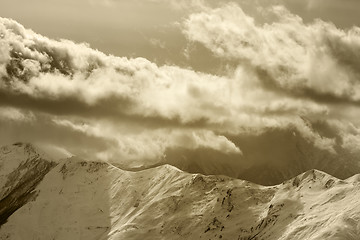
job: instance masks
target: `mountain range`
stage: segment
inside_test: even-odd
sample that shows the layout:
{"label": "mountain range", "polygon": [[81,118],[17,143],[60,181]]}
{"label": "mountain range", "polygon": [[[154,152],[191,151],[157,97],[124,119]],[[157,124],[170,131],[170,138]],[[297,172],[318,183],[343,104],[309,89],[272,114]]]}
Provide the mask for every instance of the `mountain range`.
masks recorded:
{"label": "mountain range", "polygon": [[0,239],[52,239],[56,240],[83,239],[236,239],[240,240],[251,239],[277,240],[282,239],[341,239],[358,240],[360,235],[360,174],[341,180],[319,170],[310,170],[277,185],[265,186],[243,180],[221,175],[207,175],[186,172],[168,164],[160,165],[146,169],[124,170],[109,163],[100,161],[87,161],[78,157],[60,156],[29,143],[18,143],[0,148]]}

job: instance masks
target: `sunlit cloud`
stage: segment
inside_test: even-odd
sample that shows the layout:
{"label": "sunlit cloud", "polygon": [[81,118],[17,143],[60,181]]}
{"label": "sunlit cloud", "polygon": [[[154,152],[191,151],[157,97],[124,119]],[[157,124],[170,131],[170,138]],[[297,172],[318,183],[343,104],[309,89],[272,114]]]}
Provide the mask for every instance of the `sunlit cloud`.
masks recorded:
{"label": "sunlit cloud", "polygon": [[[161,65],[144,58],[131,58],[108,55],[92,48],[86,43],[79,44],[69,40],[54,40],[36,33],[13,20],[0,18],[0,118],[3,132],[0,141],[5,142],[17,139],[52,144],[89,159],[97,158],[126,166],[135,167],[173,161],[166,153],[178,151],[185,156],[191,151],[200,154],[188,160],[197,164],[203,157],[204,149],[220,154],[213,164],[236,163],[239,170],[233,174],[240,174],[249,168],[273,162],[284,167],[293,163],[284,155],[274,160],[277,155],[261,154],[262,140],[269,138],[276,147],[306,159],[321,155],[321,166],[326,166],[325,162],[332,163],[341,156],[345,165],[353,166],[359,136],[357,116],[343,109],[357,110],[360,100],[359,69],[360,31],[357,26],[347,30],[340,29],[331,23],[319,20],[306,24],[302,18],[282,6],[256,9],[266,23],[261,22],[246,12],[237,3],[221,4],[215,8],[200,1],[177,2],[176,8],[184,8],[183,4],[193,4],[198,7],[177,25],[190,43],[200,44],[228,67],[225,73],[213,74],[197,71],[189,67],[166,64]],[[156,38],[149,38],[147,42],[155,48],[166,49],[169,43]],[[282,146],[275,144],[284,140],[284,135],[290,141]],[[257,139],[248,144],[242,138]],[[191,48],[185,53],[191,59]]]}

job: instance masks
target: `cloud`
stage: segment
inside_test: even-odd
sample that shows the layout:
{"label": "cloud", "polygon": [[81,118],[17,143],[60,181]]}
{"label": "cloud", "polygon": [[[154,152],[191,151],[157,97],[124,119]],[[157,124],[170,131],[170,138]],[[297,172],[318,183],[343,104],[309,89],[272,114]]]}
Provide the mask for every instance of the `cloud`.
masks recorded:
{"label": "cloud", "polygon": [[152,46],[158,48],[165,49],[166,47],[166,43],[163,41],[159,39],[154,38],[150,38],[150,40],[149,41]]}
{"label": "cloud", "polygon": [[[210,130],[185,129],[179,130],[168,129],[165,125],[184,125],[210,118],[214,114],[211,101],[205,99],[201,105],[206,104],[208,109],[198,113],[195,109],[189,112],[190,104],[196,104],[198,96],[193,94],[203,94],[208,99],[221,83],[221,78],[170,66],[159,67],[143,58],[131,59],[109,56],[90,48],[85,44],[76,44],[67,40],[54,41],[28,30],[13,20],[1,19],[1,39],[4,50],[1,54],[1,65],[4,70],[1,75],[0,90],[3,105],[30,110],[42,116],[38,121],[51,132],[57,133],[62,129],[66,130],[61,135],[77,136],[81,143],[101,142],[105,143],[87,153],[89,147],[83,145],[84,150],[70,148],[72,152],[80,153],[88,157],[92,154],[107,160],[122,158],[126,160],[145,159],[161,159],[166,149],[174,147],[197,148],[211,148],[218,151],[242,153],[237,147],[224,137],[216,135]],[[45,142],[49,135],[36,134],[27,129],[20,138],[26,140],[34,133],[34,139]],[[203,93],[195,88],[199,88],[208,80],[214,83]],[[153,122],[156,122],[156,130],[144,130]],[[124,129],[117,126],[125,123],[131,130],[124,133]],[[161,123],[165,123],[164,129],[158,129]],[[180,98],[184,99],[182,105],[176,100]],[[179,139],[189,139],[192,144],[183,141]],[[67,141],[68,137],[62,136],[58,138]],[[190,83],[201,78],[199,83]],[[104,144],[109,147],[102,149]],[[193,93],[189,93],[191,87]],[[8,112],[2,112],[8,116]],[[142,129],[140,134],[138,128]]]}
{"label": "cloud", "polygon": [[22,111],[16,108],[8,107],[1,107],[0,105],[0,119],[4,121],[24,122],[30,122],[36,120],[36,118],[32,112],[26,111]]}
{"label": "cloud", "polygon": [[337,0],[327,0],[329,1],[321,0],[306,0],[304,2],[309,10],[317,9],[322,8],[329,8],[334,9],[343,8],[349,10],[354,10],[350,8],[354,8],[356,5],[357,7],[359,6],[359,2],[355,0],[346,0],[346,4],[344,4],[344,2]]}
{"label": "cloud", "polygon": [[[103,139],[110,138],[117,142],[118,149],[117,154],[122,155],[127,159],[131,159],[135,161],[139,159],[161,159],[166,149],[171,148],[181,148],[188,149],[207,148],[216,150],[224,153],[241,154],[241,150],[225,137],[216,135],[213,132],[204,130],[185,130],[165,129],[145,130],[140,133],[135,134],[131,132],[126,134],[115,125],[102,123],[98,121],[90,123],[78,123],[63,119],[54,119],[53,122],[58,125],[89,136]],[[101,154],[104,158],[104,160],[110,160],[116,156],[111,157]]]}
{"label": "cloud", "polygon": [[267,9],[262,9],[265,15],[270,15],[276,20],[270,23],[258,24],[253,17],[249,16],[236,4],[229,4],[223,7],[193,14],[184,22],[184,32],[189,40],[202,43],[216,55],[220,57],[238,61],[242,65],[246,65],[258,75],[264,85],[269,85],[293,94],[307,96],[314,99],[327,98],[332,98],[336,101],[348,101],[358,104],[360,99],[359,71],[357,67],[360,61],[359,51],[360,47],[360,28],[354,27],[348,30],[337,29],[333,24],[318,20],[306,25],[300,17],[291,13],[281,5]]}
{"label": "cloud", "polygon": [[[4,37],[2,41],[8,50],[2,52],[3,60],[0,64],[7,70],[2,76],[0,94],[7,104],[36,108],[48,112],[62,114],[76,114],[76,110],[80,114],[84,111],[93,112],[93,115],[128,116],[148,118],[156,118],[178,121],[183,124],[204,120],[212,124],[222,124],[226,121],[237,120],[234,113],[238,111],[247,111],[259,114],[270,112],[291,112],[303,105],[302,113],[323,113],[326,108],[312,104],[303,104],[298,101],[290,99],[282,99],[272,93],[267,93],[261,89],[255,90],[257,83],[246,83],[244,78],[254,78],[245,69],[230,76],[217,76],[198,72],[173,66],[159,66],[142,58],[131,59],[109,56],[90,48],[85,44],[76,44],[67,40],[54,41],[23,28],[19,23],[3,18],[2,30]],[[254,101],[262,102],[262,107],[254,106]],[[254,94],[247,92],[249,88],[258,92]],[[268,98],[277,100],[268,105]],[[255,94],[262,94],[264,99],[257,98]]]}
{"label": "cloud", "polygon": [[[191,15],[182,26],[189,40],[199,42],[212,51],[222,62],[232,61],[236,67],[229,67],[225,74],[217,75],[195,71],[191,69],[172,65],[158,65],[144,58],[129,58],[112,56],[93,49],[86,43],[77,43],[67,40],[53,40],[38,34],[9,19],[0,18],[0,101],[1,143],[8,141],[33,141],[57,146],[70,152],[91,159],[98,158],[132,167],[170,161],[171,153],[197,153],[201,155],[190,158],[192,163],[210,157],[213,166],[226,162],[240,168],[259,165],[270,159],[271,149],[264,154],[257,147],[259,142],[271,135],[272,144],[283,141],[283,135],[274,133],[285,133],[286,138],[295,138],[290,145],[284,144],[284,148],[293,149],[297,142],[332,159],[345,151],[350,152],[355,146],[350,144],[359,135],[338,124],[333,134],[324,133],[316,127],[318,122],[324,122],[324,127],[340,120],[357,128],[356,118],[347,113],[338,104],[357,109],[358,95],[357,66],[359,58],[357,53],[359,33],[357,27],[345,32],[328,23],[319,20],[310,24],[304,24],[300,18],[281,7],[272,8],[267,14],[272,16],[269,23],[259,24],[235,3],[215,9],[206,7]],[[289,151],[278,151],[276,157],[287,167],[288,155],[278,156]],[[244,138],[254,139],[249,146],[243,141],[235,141]],[[209,157],[205,151],[215,153]]]}

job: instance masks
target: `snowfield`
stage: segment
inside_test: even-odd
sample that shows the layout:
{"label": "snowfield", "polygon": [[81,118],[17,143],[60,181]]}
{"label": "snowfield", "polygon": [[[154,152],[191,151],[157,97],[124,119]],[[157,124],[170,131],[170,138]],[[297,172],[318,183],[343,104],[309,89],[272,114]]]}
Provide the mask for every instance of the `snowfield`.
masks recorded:
{"label": "snowfield", "polygon": [[273,240],[282,239],[314,239],[358,240],[360,235],[360,174],[344,180],[339,180],[321,171],[311,170],[281,184],[273,186],[262,186],[245,181],[222,176],[206,176],[198,174],[189,174],[169,165],[165,165],[135,172],[126,171],[104,162],[92,162],[73,157],[55,162],[49,159],[30,144],[17,144],[17,145],[2,147],[0,153],[0,239],[22,240],[27,239],[61,240],[82,239],[224,239],[236,240],[255,239]]}

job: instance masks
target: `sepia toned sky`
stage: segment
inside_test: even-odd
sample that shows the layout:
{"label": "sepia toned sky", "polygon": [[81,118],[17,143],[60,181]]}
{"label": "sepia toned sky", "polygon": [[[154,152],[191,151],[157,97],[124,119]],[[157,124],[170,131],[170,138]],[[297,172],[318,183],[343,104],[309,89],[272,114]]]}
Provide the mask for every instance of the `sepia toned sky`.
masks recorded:
{"label": "sepia toned sky", "polygon": [[360,143],[360,20],[357,16],[360,9],[360,2],[356,0],[262,0],[224,1],[106,0],[46,0],[0,0],[0,133],[0,145],[22,140],[60,148],[88,159],[101,159],[133,167],[168,162],[195,168],[209,168],[209,172],[217,170],[223,174],[237,176],[234,168],[245,169],[259,165],[288,166],[295,159],[300,162],[307,158],[335,159],[345,165],[360,167],[359,149]]}
{"label": "sepia toned sky", "polygon": [[[331,22],[341,28],[349,28],[355,25],[360,25],[360,19],[358,15],[360,4],[359,0],[308,0],[304,1],[298,0],[259,0],[255,1],[247,0],[228,1],[224,0],[220,1],[210,0],[205,1],[195,0],[182,1],[168,0],[80,0],[76,1],[66,0],[61,1],[53,0],[48,1],[42,0],[27,1],[21,0],[1,0],[0,16],[11,18],[27,27],[48,37],[57,39],[61,38],[70,39],[77,42],[85,42],[105,53],[118,56],[135,57],[143,57],[160,64],[174,64],[186,67],[190,66],[197,70],[213,72],[220,69],[221,61],[214,59],[209,51],[200,45],[190,44],[182,33],[180,24],[189,14],[197,12],[206,7],[217,7],[232,2],[239,3],[246,12],[250,12],[252,16],[260,22],[263,18],[262,13],[255,10],[261,7],[266,8],[271,5],[282,4],[292,12],[303,18],[306,23],[318,18]],[[191,49],[190,58],[183,52]]]}

